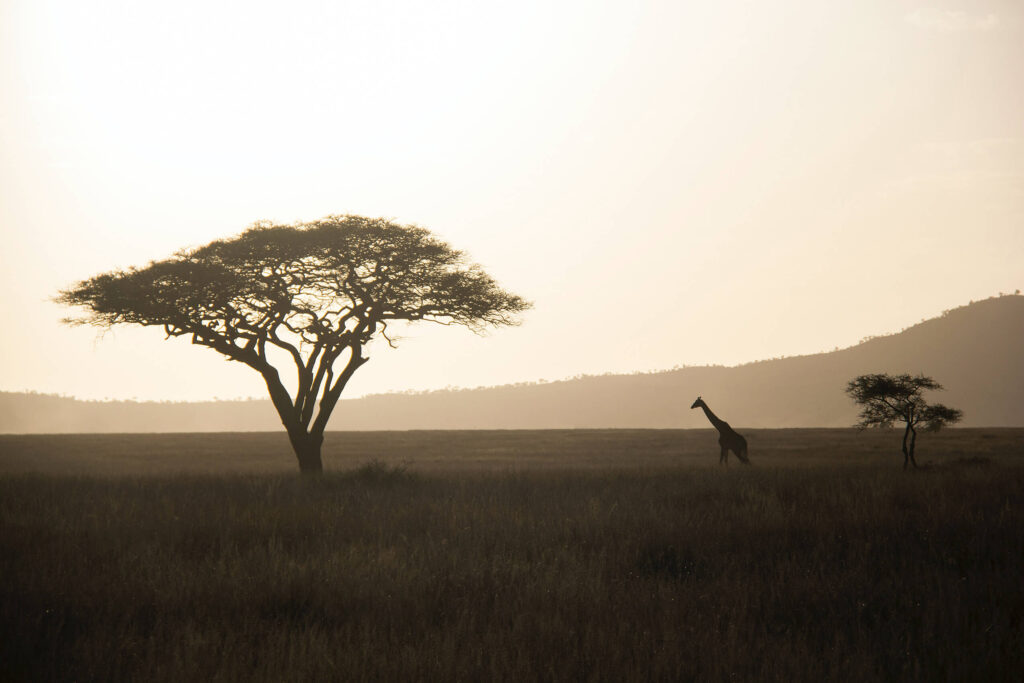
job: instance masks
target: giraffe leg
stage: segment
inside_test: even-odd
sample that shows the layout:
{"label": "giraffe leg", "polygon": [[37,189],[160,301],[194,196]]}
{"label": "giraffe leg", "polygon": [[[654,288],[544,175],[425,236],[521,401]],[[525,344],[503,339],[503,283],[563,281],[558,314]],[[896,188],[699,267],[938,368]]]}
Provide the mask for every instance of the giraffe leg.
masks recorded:
{"label": "giraffe leg", "polygon": [[721,449],[720,460],[720,464],[728,465],[727,458],[728,460],[728,453],[729,449],[725,446],[722,446]]}

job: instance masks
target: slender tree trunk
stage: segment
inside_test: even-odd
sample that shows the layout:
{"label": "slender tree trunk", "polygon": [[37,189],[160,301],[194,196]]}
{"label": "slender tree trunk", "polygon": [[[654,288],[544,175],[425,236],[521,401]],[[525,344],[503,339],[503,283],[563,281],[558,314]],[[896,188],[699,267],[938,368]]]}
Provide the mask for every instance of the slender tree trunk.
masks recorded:
{"label": "slender tree trunk", "polygon": [[321,447],[323,440],[323,431],[314,427],[308,432],[300,419],[299,412],[293,405],[287,392],[281,383],[276,369],[264,363],[259,369],[265,380],[273,404],[286,430],[297,459],[301,473],[316,475],[322,473]]}
{"label": "slender tree trunk", "polygon": [[321,450],[323,439],[322,435],[318,435],[305,433],[301,426],[297,426],[295,430],[289,429],[289,439],[296,455],[301,473],[305,475],[318,475],[322,473],[323,469],[321,455]]}
{"label": "slender tree trunk", "polygon": [[[320,410],[314,422],[309,425],[309,419],[313,415],[311,405],[316,395],[305,395],[301,386],[298,393],[303,397],[294,403],[280,379],[277,369],[267,363],[261,353],[260,360],[252,365],[263,375],[273,404],[287,432],[302,474],[321,474],[323,470],[321,455],[323,436],[329,418],[334,409],[347,382],[356,369],[370,360],[361,356],[361,346],[351,346],[352,355],[345,368],[331,387],[331,376],[328,371],[327,380],[329,386],[320,402]],[[323,377],[318,381],[307,372],[304,376],[318,388]],[[310,393],[311,387],[306,385],[305,391]]]}
{"label": "slender tree trunk", "polygon": [[910,461],[910,452],[908,448],[908,438],[910,434],[911,426],[908,420],[903,438],[902,445],[902,451],[904,455],[904,462],[903,469],[906,470],[908,466],[908,462]]}

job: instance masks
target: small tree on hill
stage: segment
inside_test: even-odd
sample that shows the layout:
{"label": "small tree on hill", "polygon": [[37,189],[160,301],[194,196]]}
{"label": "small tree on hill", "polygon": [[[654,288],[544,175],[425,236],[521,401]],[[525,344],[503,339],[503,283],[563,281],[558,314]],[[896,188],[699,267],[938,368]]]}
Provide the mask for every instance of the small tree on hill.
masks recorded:
{"label": "small tree on hill", "polygon": [[857,428],[882,427],[890,428],[897,422],[905,423],[902,447],[905,470],[910,462],[917,469],[915,454],[917,431],[919,427],[927,431],[937,431],[945,426],[962,420],[962,411],[939,404],[928,404],[922,396],[924,390],[943,390],[942,386],[931,378],[923,375],[913,376],[906,374],[894,376],[886,374],[868,374],[859,376],[849,382],[845,391],[862,407]]}
{"label": "small tree on hill", "polygon": [[[481,268],[423,228],[356,216],[329,216],[311,223],[287,225],[260,222],[233,239],[219,240],[144,267],[101,274],[60,292],[57,302],[86,308],[84,316],[64,322],[108,327],[124,323],[162,327],[168,337],[188,336],[192,343],[212,349],[259,372],[287,432],[302,473],[322,472],[321,448],[327,423],[349,379],[368,359],[363,347],[378,334],[393,345],[387,326],[391,321],[430,321],[447,325],[462,325],[479,332],[486,327],[519,324],[515,315],[531,307],[527,301],[502,289]],[[287,389],[277,365],[295,366],[294,394]]]}

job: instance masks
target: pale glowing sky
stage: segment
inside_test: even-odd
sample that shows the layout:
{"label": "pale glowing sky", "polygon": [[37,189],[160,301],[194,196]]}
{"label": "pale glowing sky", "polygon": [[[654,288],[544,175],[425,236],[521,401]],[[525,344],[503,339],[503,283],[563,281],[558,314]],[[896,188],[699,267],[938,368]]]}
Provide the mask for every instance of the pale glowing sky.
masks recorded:
{"label": "pale glowing sky", "polygon": [[536,302],[521,326],[479,338],[464,330],[429,326],[410,327],[398,350],[375,349],[346,394],[493,384],[708,363],[728,364],[852,345],[864,336],[892,332],[952,307],[1024,285],[1024,2],[980,0],[934,5],[893,0],[719,1],[318,2],[0,0],[0,308],[6,329],[0,340],[0,390],[32,390],[95,398],[193,399],[265,395],[257,373],[153,330],[123,328],[104,335],[58,323],[69,311],[48,301],[60,288],[103,271],[136,265],[240,231],[255,220],[310,220],[333,212],[385,216],[430,228],[479,262],[506,287]]}

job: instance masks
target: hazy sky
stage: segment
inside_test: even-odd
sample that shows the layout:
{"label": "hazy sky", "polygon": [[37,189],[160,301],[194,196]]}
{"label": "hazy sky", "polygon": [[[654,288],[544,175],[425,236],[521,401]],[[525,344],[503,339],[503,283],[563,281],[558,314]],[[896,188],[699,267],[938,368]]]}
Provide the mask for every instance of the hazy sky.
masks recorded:
{"label": "hazy sky", "polygon": [[331,213],[356,213],[423,225],[469,253],[506,287],[536,302],[521,326],[478,338],[468,331],[426,325],[408,329],[399,350],[376,349],[351,384],[351,393],[493,384],[708,363],[734,363],[848,347],[863,336],[891,332],[971,300],[1024,286],[1024,2],[979,0],[932,5],[894,0],[640,2],[318,1],[283,2],[0,0],[0,312],[7,326],[0,340],[0,390],[34,390],[86,397],[184,399],[265,395],[257,373],[154,330],[123,328],[104,335],[58,323],[69,311],[48,301],[58,289],[100,272],[139,264],[240,231],[255,220],[309,220]]}

